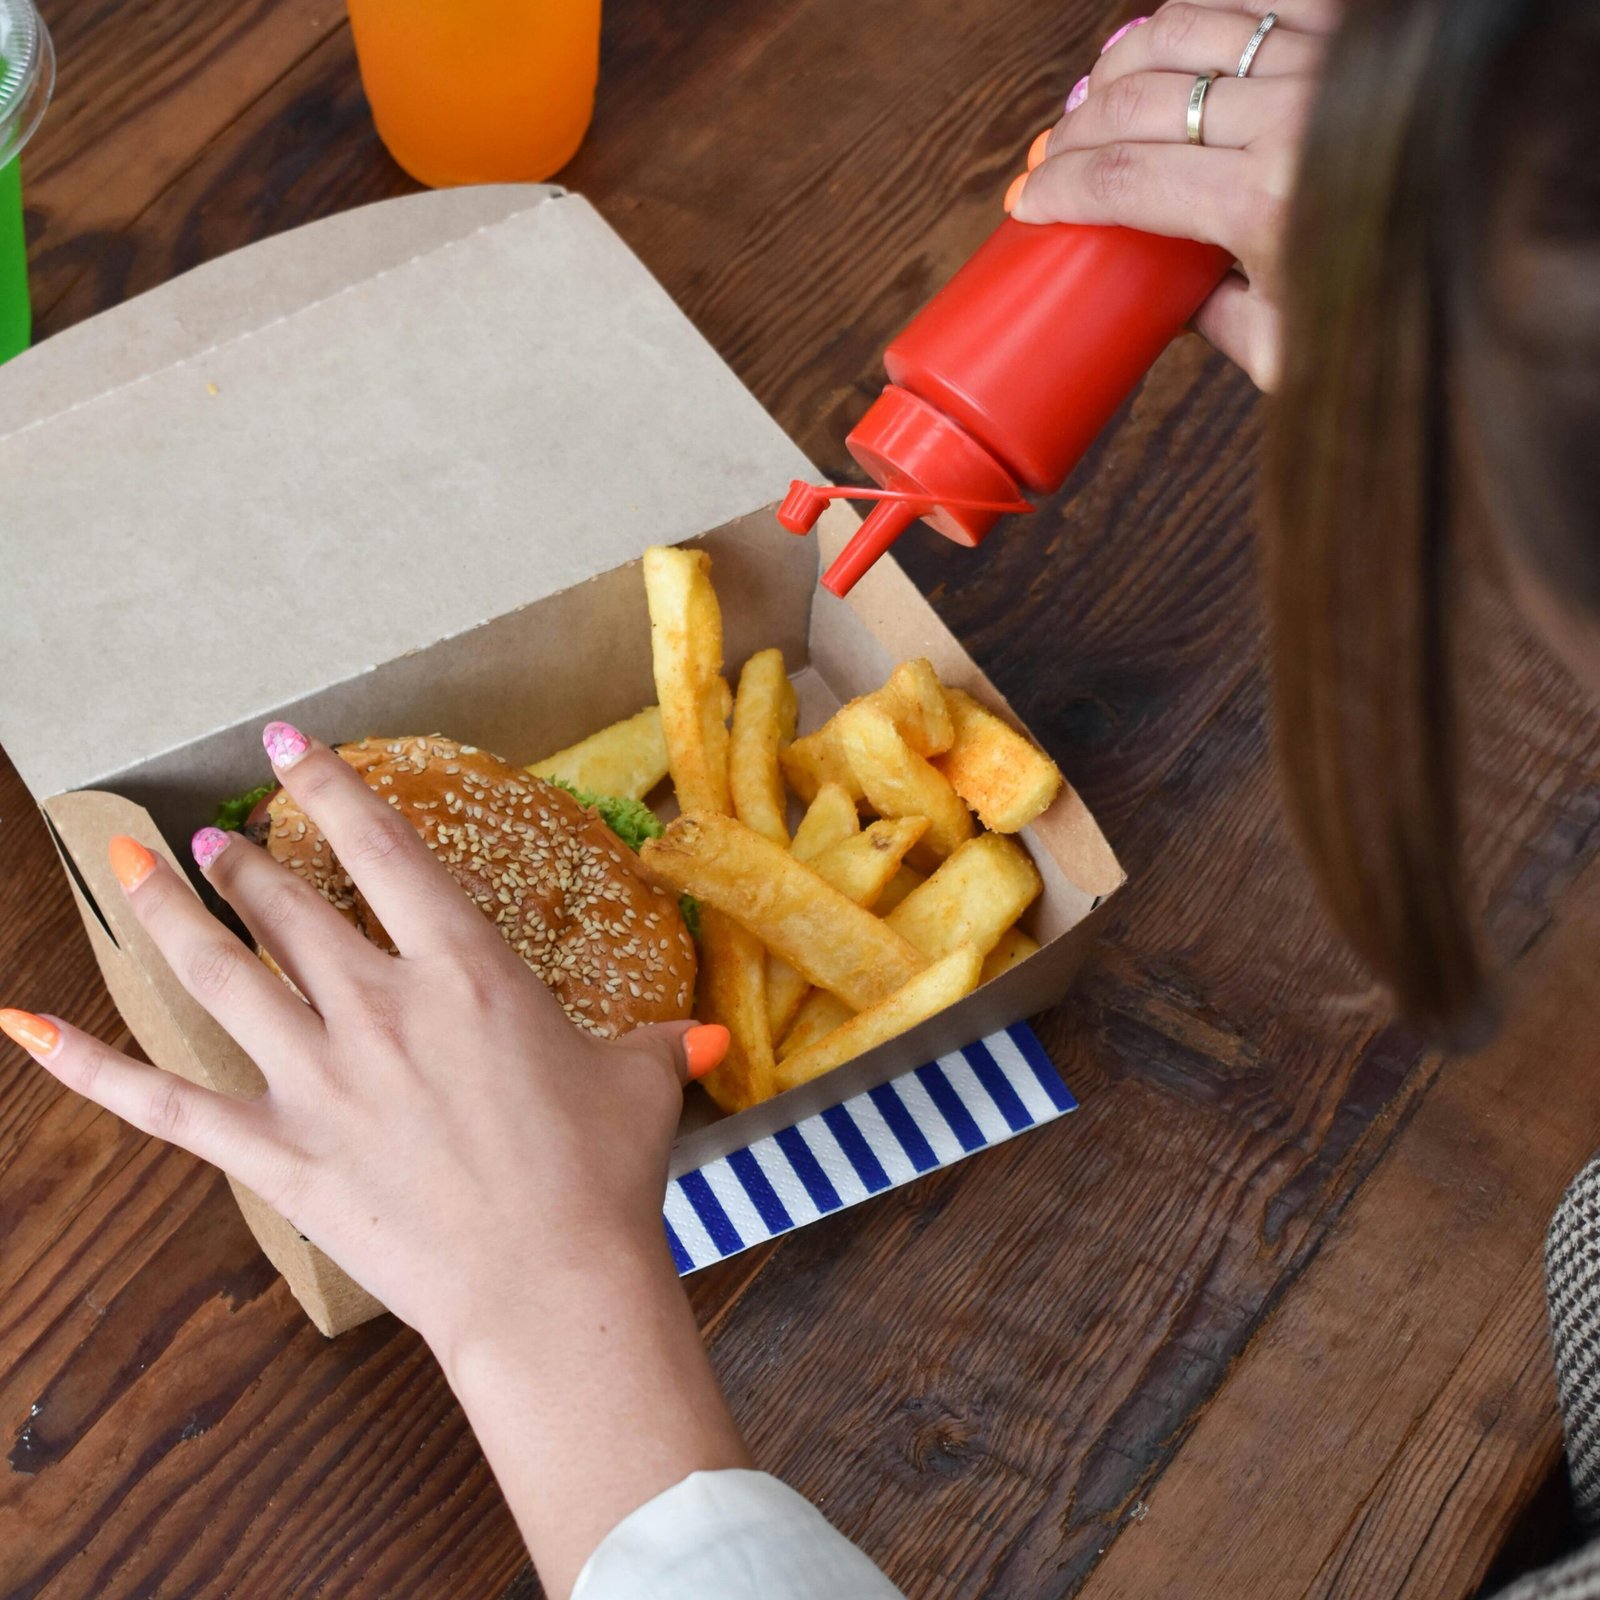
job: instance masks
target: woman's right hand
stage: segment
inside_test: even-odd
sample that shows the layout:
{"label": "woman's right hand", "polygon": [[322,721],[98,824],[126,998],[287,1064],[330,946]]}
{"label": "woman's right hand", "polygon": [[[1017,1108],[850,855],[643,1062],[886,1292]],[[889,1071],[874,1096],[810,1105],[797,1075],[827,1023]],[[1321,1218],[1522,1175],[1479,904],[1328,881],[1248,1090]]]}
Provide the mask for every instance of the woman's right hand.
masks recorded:
{"label": "woman's right hand", "polygon": [[[1260,42],[1245,79],[1235,76],[1240,59],[1268,8],[1264,0],[1174,0],[1112,34],[1091,72],[1072,89],[1063,118],[1034,143],[1027,173],[1007,195],[1007,208],[1019,222],[1113,224],[1219,244],[1239,263],[1196,315],[1195,327],[1246,371],[1262,390],[1272,390],[1280,370],[1284,231],[1303,127],[1314,97],[1326,39],[1340,20],[1339,0],[1280,0],[1276,22]],[[1216,73],[1203,105],[1203,147],[1187,143],[1187,105],[1198,74]]]}

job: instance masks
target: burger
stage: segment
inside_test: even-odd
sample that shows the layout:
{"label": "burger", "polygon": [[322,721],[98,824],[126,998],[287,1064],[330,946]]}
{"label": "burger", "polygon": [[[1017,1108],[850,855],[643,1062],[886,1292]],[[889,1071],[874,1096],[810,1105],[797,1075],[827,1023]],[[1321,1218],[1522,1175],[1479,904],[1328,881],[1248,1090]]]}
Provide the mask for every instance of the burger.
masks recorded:
{"label": "burger", "polygon": [[[576,1026],[602,1037],[616,1037],[644,1024],[689,1017],[697,970],[694,944],[677,901],[644,880],[632,851],[594,805],[480,749],[437,736],[366,739],[334,747],[377,794],[407,820],[501,935],[552,991]],[[239,827],[313,887],[374,944],[393,953],[396,946],[314,822],[282,788],[256,792],[223,806],[218,824]]]}

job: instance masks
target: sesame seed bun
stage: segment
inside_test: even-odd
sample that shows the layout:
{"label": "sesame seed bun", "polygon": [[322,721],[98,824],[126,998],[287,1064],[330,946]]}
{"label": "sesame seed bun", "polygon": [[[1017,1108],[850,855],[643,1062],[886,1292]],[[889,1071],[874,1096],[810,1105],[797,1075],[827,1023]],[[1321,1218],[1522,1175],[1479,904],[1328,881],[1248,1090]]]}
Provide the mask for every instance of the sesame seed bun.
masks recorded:
{"label": "sesame seed bun", "polygon": [[[696,976],[696,951],[673,898],[643,881],[630,851],[595,813],[580,806],[568,793],[473,747],[433,736],[365,740],[337,747],[337,752],[412,825],[513,948],[554,992],[575,1025],[609,1038],[640,1025],[689,1017]],[[267,806],[265,848],[310,883],[374,943],[393,952],[395,946],[317,828],[286,791],[280,790]]]}

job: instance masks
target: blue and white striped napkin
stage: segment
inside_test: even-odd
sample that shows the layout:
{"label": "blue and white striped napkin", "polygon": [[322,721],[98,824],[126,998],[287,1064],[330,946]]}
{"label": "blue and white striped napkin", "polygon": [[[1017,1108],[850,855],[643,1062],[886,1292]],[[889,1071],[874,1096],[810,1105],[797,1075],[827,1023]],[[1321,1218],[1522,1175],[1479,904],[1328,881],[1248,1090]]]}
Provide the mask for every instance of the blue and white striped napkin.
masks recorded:
{"label": "blue and white striped napkin", "polygon": [[1018,1023],[673,1179],[664,1205],[666,1233],[680,1276],[714,1263],[1075,1110],[1077,1103],[1032,1031]]}

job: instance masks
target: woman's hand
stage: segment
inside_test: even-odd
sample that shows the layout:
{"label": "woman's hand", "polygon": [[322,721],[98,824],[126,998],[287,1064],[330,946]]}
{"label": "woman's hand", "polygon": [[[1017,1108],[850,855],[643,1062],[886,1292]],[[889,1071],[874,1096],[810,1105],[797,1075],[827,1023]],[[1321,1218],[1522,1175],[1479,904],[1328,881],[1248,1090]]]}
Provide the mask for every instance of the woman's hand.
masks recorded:
{"label": "woman's hand", "polygon": [[570,1582],[587,1551],[626,1512],[697,1467],[743,1464],[744,1456],[711,1377],[667,1252],[660,1208],[685,1077],[714,1067],[726,1047],[726,1031],[682,1022],[639,1030],[613,1043],[582,1033],[402,819],[334,752],[277,723],[264,736],[279,779],[323,833],[400,951],[393,957],[369,943],[308,884],[245,839],[208,829],[195,837],[196,862],[310,1003],[305,1003],[211,915],[176,872],[130,838],[112,841],[112,863],[137,916],[184,985],[261,1067],[268,1089],[254,1101],[232,1099],[123,1056],[58,1019],[0,1012],[0,1023],[60,1080],[139,1127],[222,1167],[269,1203],[429,1341],[466,1404],[552,1590]]}
{"label": "woman's hand", "polygon": [[[1063,119],[1034,143],[1026,176],[1013,185],[1006,207],[1018,221],[1113,224],[1219,244],[1239,263],[1194,319],[1196,328],[1268,391],[1275,385],[1281,364],[1280,335],[1284,229],[1303,125],[1312,102],[1325,41],[1339,18],[1336,0],[1280,0],[1276,22],[1260,41],[1245,79],[1234,74],[1268,6],[1265,0],[1175,0],[1113,34],[1091,72],[1072,89]],[[1217,73],[1203,101],[1203,147],[1187,143],[1187,110],[1195,77]]]}

